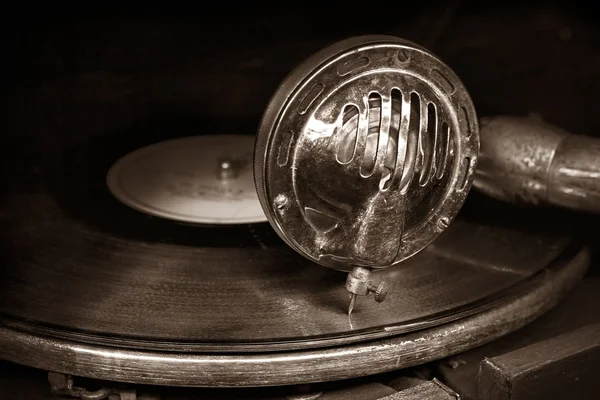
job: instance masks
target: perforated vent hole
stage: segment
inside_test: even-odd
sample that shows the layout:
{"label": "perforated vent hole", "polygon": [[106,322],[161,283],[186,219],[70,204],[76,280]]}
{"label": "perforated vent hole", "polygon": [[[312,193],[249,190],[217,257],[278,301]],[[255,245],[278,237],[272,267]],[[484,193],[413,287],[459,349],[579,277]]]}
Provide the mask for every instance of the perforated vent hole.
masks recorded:
{"label": "perforated vent hole", "polygon": [[336,155],[338,162],[345,164],[349,163],[353,157],[356,144],[358,129],[358,119],[359,109],[354,105],[349,104],[344,107],[341,125],[338,129],[342,130],[341,134],[342,140],[338,149],[337,156]]}
{"label": "perforated vent hole", "polygon": [[445,172],[448,157],[449,147],[450,139],[449,141],[450,133],[449,126],[447,122],[443,122],[440,130],[438,133],[438,144],[436,147],[436,178],[441,179]]}
{"label": "perforated vent hole", "polygon": [[410,98],[410,118],[406,141],[406,155],[400,185],[400,189],[402,193],[406,193],[414,177],[417,158],[421,114],[420,99],[417,93],[412,92]]}
{"label": "perforated vent hole", "polygon": [[434,155],[436,142],[437,126],[437,122],[436,109],[434,103],[429,103],[427,107],[427,112],[426,129],[421,131],[420,150],[422,157],[422,164],[419,182],[421,186],[427,185],[430,179],[430,175],[433,169]]}
{"label": "perforated vent hole", "polygon": [[376,93],[370,93],[368,100],[368,132],[364,155],[361,166],[361,175],[366,176],[370,176],[374,170],[377,151],[379,141],[381,124],[382,100],[380,95]]}
{"label": "perforated vent hole", "polygon": [[469,168],[470,168],[471,160],[469,157],[465,157],[462,161],[462,163],[460,167],[459,177],[457,182],[458,184],[458,190],[463,191],[466,187]]}
{"label": "perforated vent hole", "polygon": [[387,150],[386,153],[384,172],[380,181],[380,189],[387,190],[390,186],[392,181],[391,179],[397,166],[399,133],[401,124],[402,102],[402,94],[399,89],[394,88],[391,93],[392,111],[390,122],[390,126]]}

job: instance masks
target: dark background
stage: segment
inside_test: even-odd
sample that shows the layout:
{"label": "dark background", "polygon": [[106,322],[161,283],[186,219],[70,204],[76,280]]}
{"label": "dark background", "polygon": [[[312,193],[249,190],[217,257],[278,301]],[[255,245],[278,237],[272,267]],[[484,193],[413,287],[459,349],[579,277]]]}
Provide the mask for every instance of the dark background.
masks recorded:
{"label": "dark background", "polygon": [[[106,214],[116,215],[115,209],[105,210],[104,175],[109,166],[124,154],[148,144],[170,138],[202,134],[231,133],[254,135],[268,101],[283,78],[307,56],[336,41],[361,34],[392,34],[429,48],[453,68],[469,90],[479,116],[506,114],[537,117],[575,133],[600,136],[600,120],[595,109],[600,91],[600,29],[598,7],[587,1],[517,2],[438,1],[424,2],[365,3],[362,10],[340,1],[313,6],[296,4],[274,8],[263,4],[195,4],[186,10],[169,5],[159,10],[145,4],[146,15],[126,15],[50,13],[4,15],[1,26],[0,109],[5,116],[0,121],[1,141],[0,176],[3,186],[0,195],[30,189],[43,182],[76,217],[91,220],[108,232],[116,225]],[[597,218],[555,210],[532,217],[528,210],[518,212],[481,197],[473,190],[465,210],[493,207],[494,212],[477,212],[477,218],[495,219],[499,223],[523,223],[523,215],[547,229],[570,230],[596,242]],[[138,236],[147,230],[133,221],[118,229]],[[186,231],[165,234],[172,240],[193,240],[193,235]],[[218,241],[231,235],[228,231],[218,237]],[[166,223],[161,230],[170,231]]]}
{"label": "dark background", "polygon": [[250,5],[225,8],[220,4],[201,5],[179,14],[167,7],[163,15],[139,16],[29,16],[4,14],[2,28],[2,61],[0,81],[3,94],[4,126],[16,133],[45,133],[61,141],[48,141],[49,148],[150,122],[192,126],[195,130],[254,133],[261,115],[271,95],[285,75],[307,56],[332,42],[359,34],[392,34],[411,40],[434,51],[461,77],[471,94],[480,115],[539,113],[544,119],[578,133],[591,134],[600,131],[600,121],[590,109],[600,88],[600,41],[596,8],[583,1],[540,2],[520,6],[517,2],[434,1],[424,2],[365,3],[365,10],[359,10],[343,2],[324,2],[317,8],[295,4],[287,10]]}

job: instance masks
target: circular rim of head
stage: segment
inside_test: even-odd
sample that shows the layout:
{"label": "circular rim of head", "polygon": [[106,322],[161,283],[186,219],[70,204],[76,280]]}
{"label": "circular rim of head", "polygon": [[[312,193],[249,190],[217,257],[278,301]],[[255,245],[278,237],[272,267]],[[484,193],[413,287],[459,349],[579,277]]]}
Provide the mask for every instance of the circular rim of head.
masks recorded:
{"label": "circular rim of head", "polygon": [[[472,185],[479,151],[479,128],[474,105],[464,85],[451,69],[432,53],[416,44],[393,36],[378,35],[354,37],[334,44],[309,57],[285,78],[271,99],[263,115],[256,139],[254,157],[254,175],[258,196],[268,221],[281,238],[291,247],[306,258],[323,266],[346,271],[357,265],[342,258],[323,257],[318,246],[307,246],[305,242],[308,231],[301,228],[309,223],[298,216],[302,215],[296,193],[294,180],[299,167],[293,159],[298,156],[297,147],[306,135],[305,129],[308,119],[342,86],[369,74],[390,73],[395,77],[406,76],[434,95],[445,111],[448,127],[448,141],[454,141],[447,148],[452,153],[451,174],[446,173],[448,182],[444,188],[442,198],[414,230],[401,233],[401,245],[394,260],[370,267],[382,268],[396,264],[420,252],[438,237],[458,214]],[[296,215],[289,218],[285,215]]]}

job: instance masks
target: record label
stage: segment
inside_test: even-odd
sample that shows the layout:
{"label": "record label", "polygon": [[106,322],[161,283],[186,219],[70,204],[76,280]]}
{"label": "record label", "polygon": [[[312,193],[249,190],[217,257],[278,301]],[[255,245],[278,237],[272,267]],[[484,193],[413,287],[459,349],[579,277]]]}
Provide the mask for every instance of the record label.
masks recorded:
{"label": "record label", "polygon": [[128,154],[119,160],[112,166],[107,175],[107,185],[112,194],[121,202],[137,210],[155,216],[183,222],[209,224],[241,224],[265,222],[266,218],[258,200],[253,178],[252,165],[252,156],[255,137],[247,135],[204,135],[160,142],[140,149]]}

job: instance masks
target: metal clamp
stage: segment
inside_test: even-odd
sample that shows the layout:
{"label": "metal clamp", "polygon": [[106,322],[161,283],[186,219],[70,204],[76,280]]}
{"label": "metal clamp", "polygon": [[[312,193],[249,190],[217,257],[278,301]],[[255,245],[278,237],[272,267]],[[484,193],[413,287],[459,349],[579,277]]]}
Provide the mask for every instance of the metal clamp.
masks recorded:
{"label": "metal clamp", "polygon": [[[52,394],[59,398],[78,398],[84,400],[102,400],[106,399],[111,400],[139,400],[135,389],[120,389],[103,387],[97,390],[91,391],[81,387],[76,387],[72,376],[55,372],[48,372],[48,379]],[[151,400],[160,400],[159,397],[153,396]]]}
{"label": "metal clamp", "polygon": [[346,286],[346,290],[351,293],[351,299],[348,311],[349,316],[352,312],[358,294],[364,296],[374,292],[374,300],[379,303],[383,302],[387,297],[389,286],[387,282],[383,281],[376,285],[371,281],[371,269],[363,267],[356,267],[347,275]]}
{"label": "metal clamp", "polygon": [[481,119],[481,147],[480,162],[476,172],[474,184],[477,189],[493,198],[511,203],[536,204],[550,204],[580,211],[600,213],[600,139],[573,134],[534,118],[507,116],[498,116]]}

